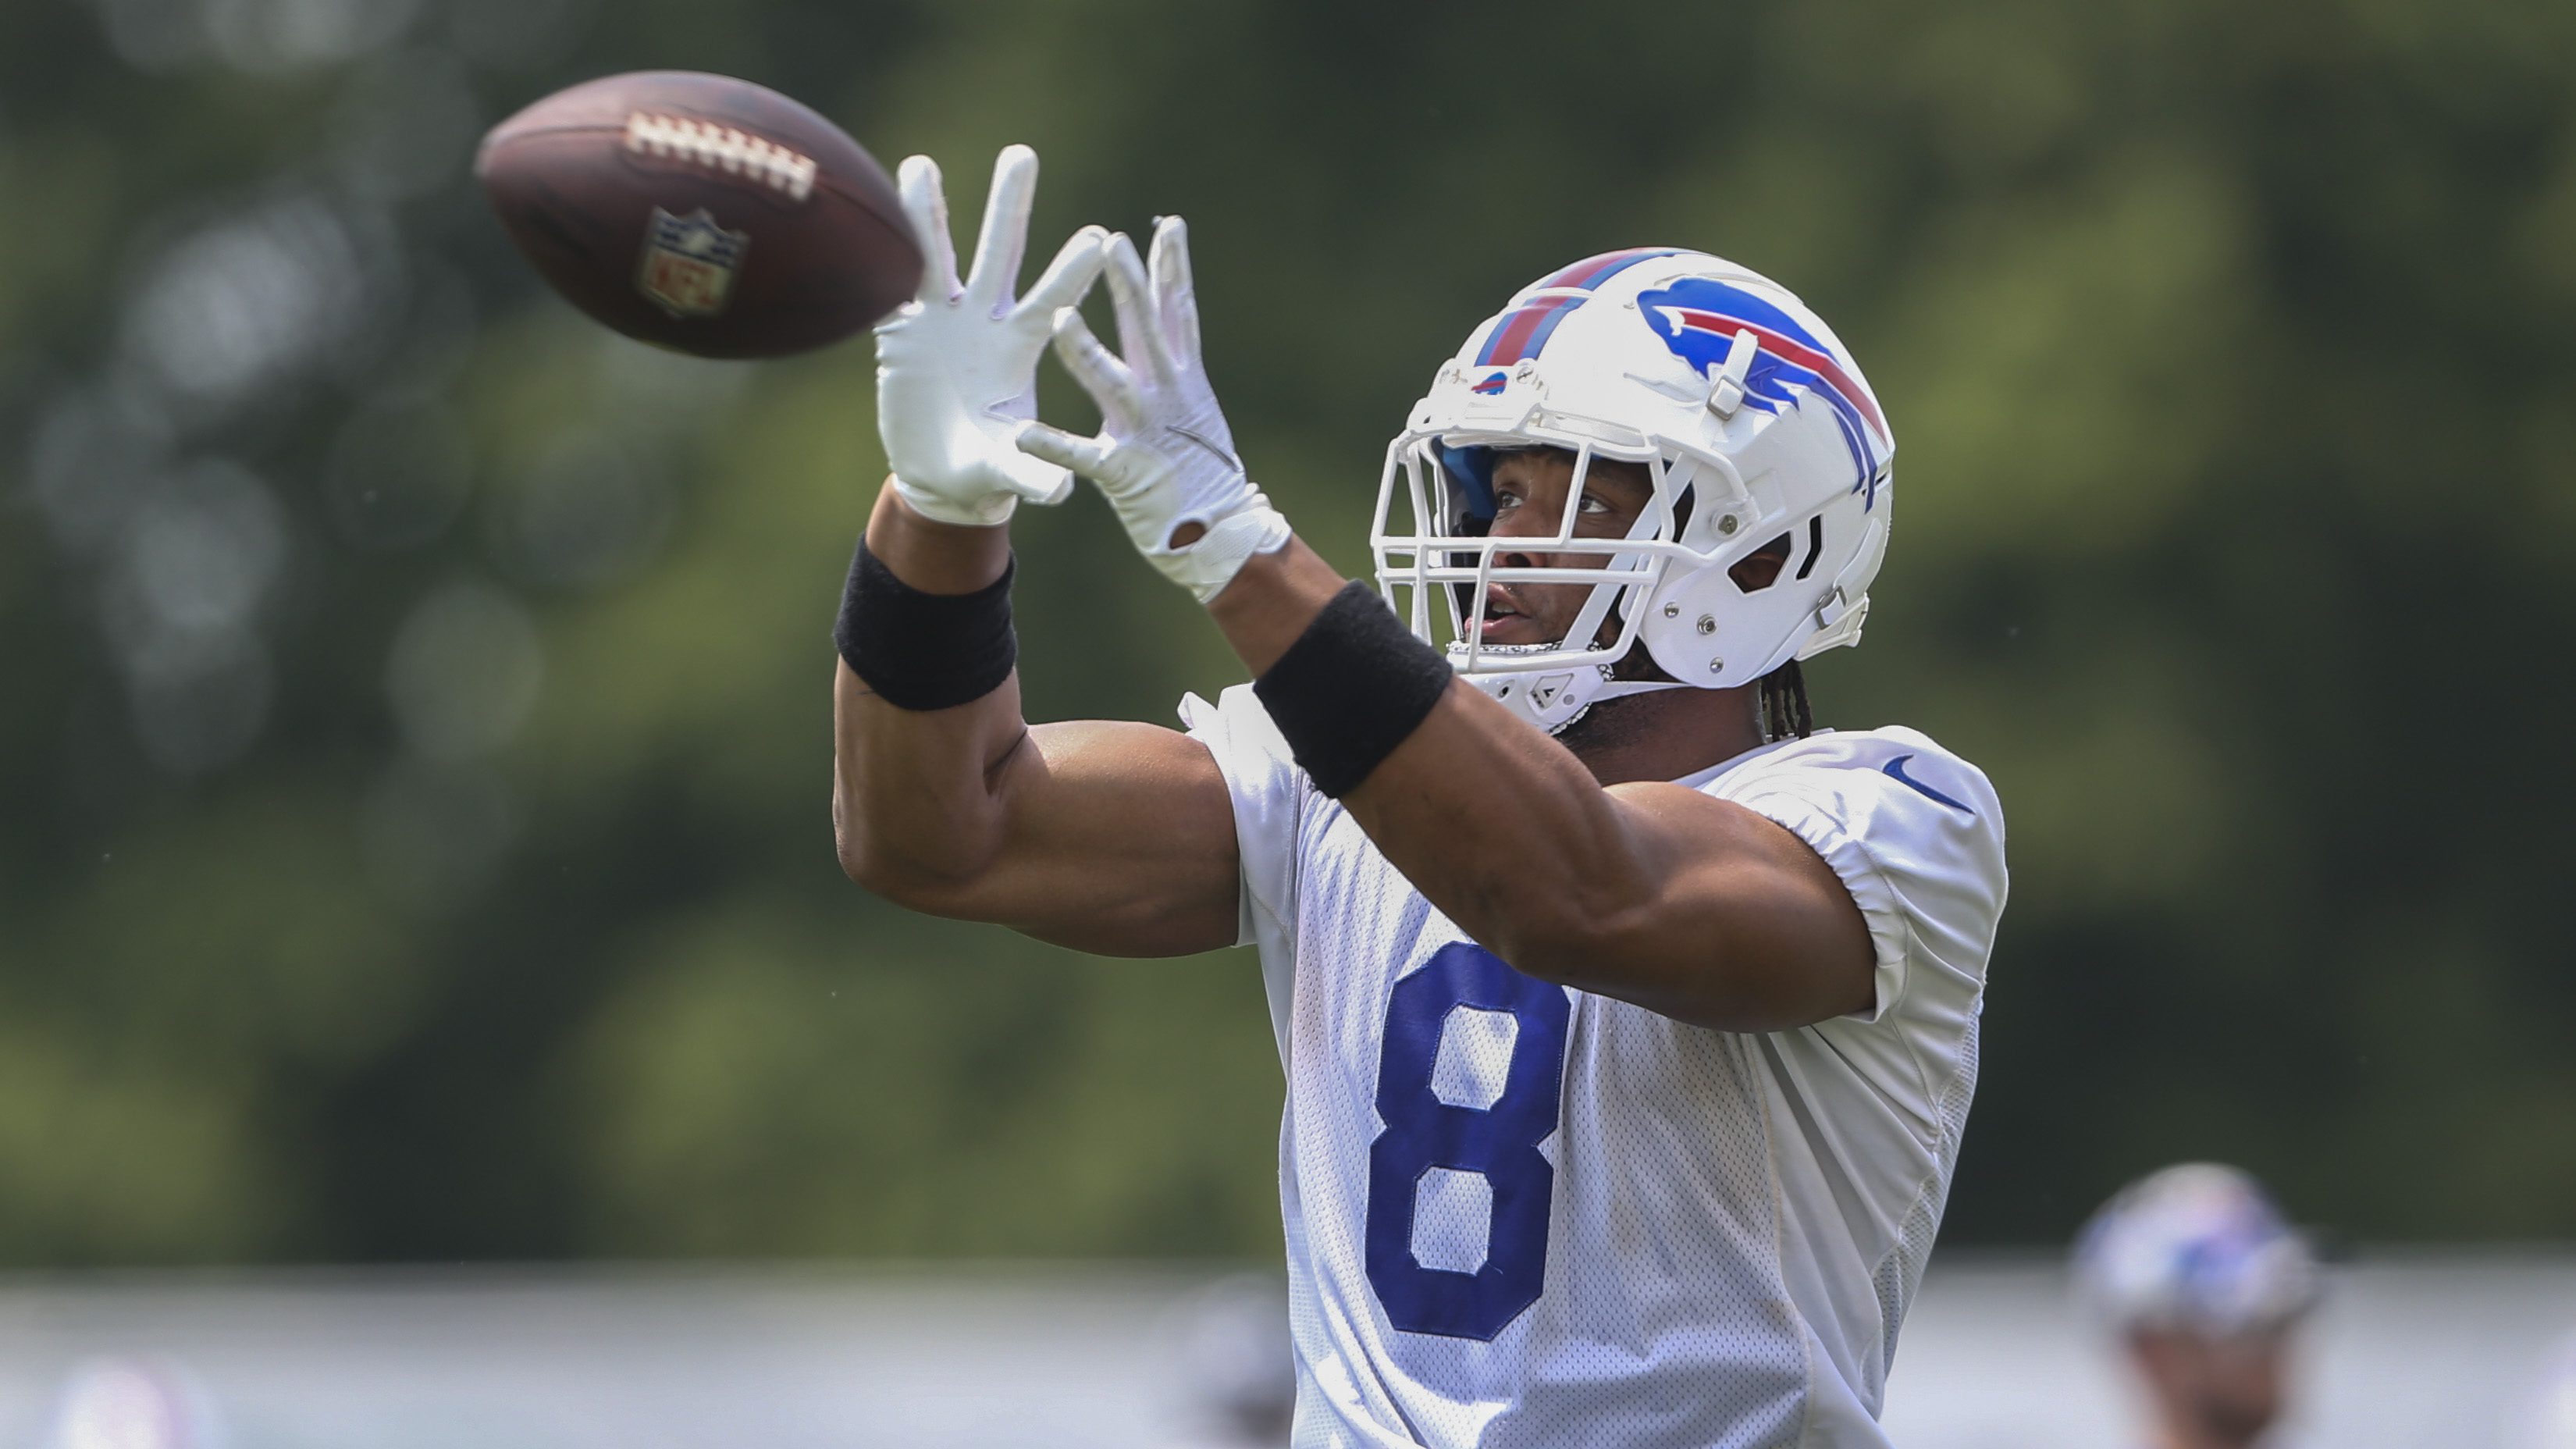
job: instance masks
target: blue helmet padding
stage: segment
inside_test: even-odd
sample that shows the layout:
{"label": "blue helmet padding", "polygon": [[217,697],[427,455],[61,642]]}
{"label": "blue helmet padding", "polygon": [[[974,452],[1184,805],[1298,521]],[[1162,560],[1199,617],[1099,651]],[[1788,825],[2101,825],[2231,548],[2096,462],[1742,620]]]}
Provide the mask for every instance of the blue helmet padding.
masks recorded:
{"label": "blue helmet padding", "polygon": [[1473,516],[1490,522],[1497,511],[1492,485],[1495,449],[1485,446],[1457,447],[1444,444],[1439,447],[1439,457],[1443,467],[1459,487]]}

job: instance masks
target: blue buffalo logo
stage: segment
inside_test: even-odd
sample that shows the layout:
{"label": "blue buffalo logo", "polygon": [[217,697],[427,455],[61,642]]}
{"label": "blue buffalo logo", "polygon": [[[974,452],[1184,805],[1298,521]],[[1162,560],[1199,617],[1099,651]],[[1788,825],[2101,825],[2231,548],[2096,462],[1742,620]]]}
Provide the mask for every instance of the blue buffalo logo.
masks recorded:
{"label": "blue buffalo logo", "polygon": [[1474,393],[1483,396],[1492,396],[1501,394],[1506,388],[1508,377],[1507,373],[1497,370],[1475,383],[1470,390]]}
{"label": "blue buffalo logo", "polygon": [[1784,407],[1800,407],[1802,397],[1822,400],[1832,409],[1857,471],[1853,491],[1866,493],[1865,508],[1872,507],[1886,470],[1880,456],[1888,436],[1884,419],[1871,396],[1807,327],[1780,307],[1741,289],[1704,277],[1685,277],[1636,297],[1642,317],[1672,352],[1704,377],[1725,362],[1740,331],[1753,332],[1758,349],[1745,381],[1746,405],[1776,414]]}

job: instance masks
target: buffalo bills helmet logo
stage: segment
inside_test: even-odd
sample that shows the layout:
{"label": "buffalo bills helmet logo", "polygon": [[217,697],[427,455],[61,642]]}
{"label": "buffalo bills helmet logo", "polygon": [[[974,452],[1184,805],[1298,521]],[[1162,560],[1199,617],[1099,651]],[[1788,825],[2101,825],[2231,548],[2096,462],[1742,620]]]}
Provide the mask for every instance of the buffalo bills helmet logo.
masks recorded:
{"label": "buffalo bills helmet logo", "polygon": [[1649,326],[1674,354],[1704,376],[1724,364],[1739,332],[1752,331],[1758,349],[1745,381],[1745,405],[1773,413],[1801,405],[1801,396],[1822,400],[1833,409],[1857,473],[1852,491],[1866,493],[1864,508],[1874,506],[1877,489],[1885,477],[1886,424],[1873,398],[1806,326],[1780,307],[1742,289],[1705,277],[1687,277],[1637,295],[1637,306]]}

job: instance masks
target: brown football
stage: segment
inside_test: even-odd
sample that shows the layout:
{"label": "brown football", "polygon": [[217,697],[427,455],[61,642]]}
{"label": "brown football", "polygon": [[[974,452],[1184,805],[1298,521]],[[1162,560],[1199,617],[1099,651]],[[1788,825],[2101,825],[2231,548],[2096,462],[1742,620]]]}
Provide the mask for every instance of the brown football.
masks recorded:
{"label": "brown football", "polygon": [[709,358],[774,357],[837,342],[889,314],[916,290],[924,261],[888,174],[853,139],[809,107],[756,84],[713,74],[664,71],[615,74],[542,98],[494,128],[482,143],[475,169],[507,233],[546,281],[587,315],[630,337]]}

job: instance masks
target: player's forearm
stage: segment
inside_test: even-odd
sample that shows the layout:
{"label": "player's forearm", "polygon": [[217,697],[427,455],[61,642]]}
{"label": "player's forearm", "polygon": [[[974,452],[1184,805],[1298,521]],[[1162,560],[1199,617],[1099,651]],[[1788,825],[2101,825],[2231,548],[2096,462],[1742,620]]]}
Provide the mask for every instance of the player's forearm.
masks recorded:
{"label": "player's forearm", "polygon": [[1616,801],[1571,753],[1462,681],[1452,684],[1424,722],[1342,803],[1393,864],[1463,930],[1527,974],[1565,983],[1597,965],[1609,940],[1645,934],[1660,899],[1649,838],[1632,830]]}
{"label": "player's forearm", "polygon": [[1811,1023],[1867,1006],[1873,957],[1867,931],[1841,884],[1800,840],[1748,810],[1669,783],[1639,783],[1604,789],[1570,752],[1460,681],[1405,742],[1343,803],[1389,859],[1462,930],[1525,974],[1633,1003],[1682,1021],[1723,1030],[1772,1030]]}
{"label": "player's forearm", "polygon": [[1010,564],[1011,552],[1007,526],[965,527],[928,520],[903,503],[890,483],[881,489],[866,531],[867,546],[905,583],[930,594],[966,595],[994,583]]}
{"label": "player's forearm", "polygon": [[1299,538],[1292,537],[1283,548],[1248,559],[1227,587],[1207,602],[1208,613],[1255,679],[1265,673],[1305,631],[1348,581]]}
{"label": "player's forearm", "polygon": [[1872,944],[1847,891],[1810,849],[1785,830],[1743,807],[1658,781],[1603,788],[1572,753],[1461,681],[1344,804],[1389,859],[1460,928],[1526,975],[1624,1000],[1685,1022],[1724,1030],[1761,1031],[1803,1025],[1862,1008],[1869,1002]]}
{"label": "player's forearm", "polygon": [[[1008,827],[1002,766],[1027,738],[1015,675],[978,699],[946,709],[901,709],[880,697],[844,662],[838,669],[835,692],[835,824],[841,862],[853,879],[892,895],[911,884],[971,877],[1001,848]],[[968,594],[992,585],[1010,564],[1006,528],[959,528],[922,519],[887,489],[881,493],[867,532],[867,549],[905,585],[939,596]]]}
{"label": "player's forearm", "polygon": [[990,863],[1007,838],[1007,806],[1002,784],[1005,764],[1028,736],[1020,716],[1016,680],[968,705],[932,712],[898,710],[877,696],[843,663],[838,670],[835,689],[836,760],[834,799],[835,835],[842,867],[854,880],[891,896],[919,884],[970,878]]}
{"label": "player's forearm", "polygon": [[[1680,1020],[1726,1030],[1767,1030],[1819,1020],[1866,1005],[1871,946],[1846,892],[1805,845],[1747,810],[1666,784],[1605,787],[1574,754],[1462,680],[1447,679],[1409,732],[1339,795],[1342,803],[1393,865],[1457,926],[1524,974],[1622,999]],[[1344,581],[1322,560],[1294,543],[1249,562],[1210,610],[1247,664],[1271,686],[1274,668],[1323,616]],[[1350,700],[1362,712],[1379,701]],[[1332,739],[1306,741],[1329,752]]]}
{"label": "player's forearm", "polygon": [[[1633,932],[1653,901],[1656,875],[1617,804],[1573,754],[1464,683],[1454,682],[1420,724],[1342,802],[1393,864],[1458,926],[1523,971],[1555,980],[1591,956],[1605,931]],[[1250,561],[1209,607],[1212,617],[1256,677],[1275,665],[1347,581],[1299,540]]]}

